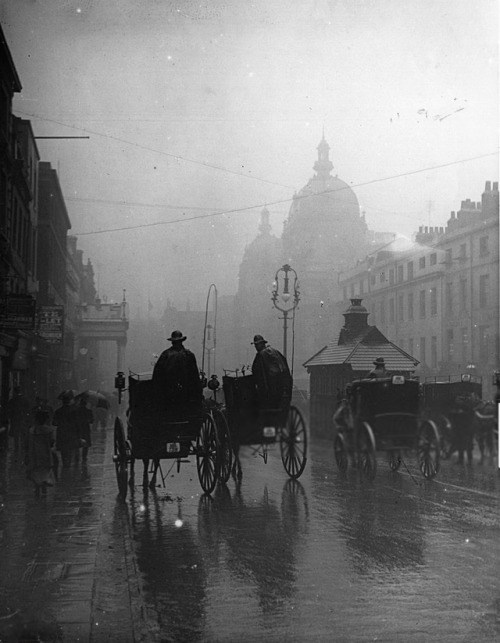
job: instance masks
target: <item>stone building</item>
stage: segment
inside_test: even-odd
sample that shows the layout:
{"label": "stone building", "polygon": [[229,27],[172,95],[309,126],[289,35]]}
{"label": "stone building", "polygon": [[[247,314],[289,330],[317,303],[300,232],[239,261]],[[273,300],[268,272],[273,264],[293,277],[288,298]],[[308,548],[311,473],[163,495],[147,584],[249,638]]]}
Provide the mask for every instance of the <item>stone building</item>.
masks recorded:
{"label": "stone building", "polygon": [[460,210],[452,213],[445,227],[420,227],[413,243],[396,241],[370,254],[340,276],[343,307],[351,297],[362,297],[374,320],[382,331],[395,339],[397,344],[419,359],[420,365],[417,372],[421,377],[455,375],[467,372],[483,378],[483,396],[493,396],[492,373],[500,366],[499,345],[499,201],[498,184],[487,181],[480,202],[462,201]]}

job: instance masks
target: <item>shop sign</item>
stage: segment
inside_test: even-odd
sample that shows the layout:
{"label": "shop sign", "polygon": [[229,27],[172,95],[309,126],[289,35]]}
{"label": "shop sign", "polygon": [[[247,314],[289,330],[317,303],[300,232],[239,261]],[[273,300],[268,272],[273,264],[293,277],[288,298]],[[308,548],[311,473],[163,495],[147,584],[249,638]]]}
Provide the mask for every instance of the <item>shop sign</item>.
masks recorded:
{"label": "shop sign", "polygon": [[0,298],[0,327],[4,329],[27,330],[34,331],[36,315],[36,302],[34,298],[29,295],[8,295]]}
{"label": "shop sign", "polygon": [[64,306],[60,305],[54,306],[40,306],[38,313],[38,335],[49,343],[62,343],[63,339],[64,319]]}

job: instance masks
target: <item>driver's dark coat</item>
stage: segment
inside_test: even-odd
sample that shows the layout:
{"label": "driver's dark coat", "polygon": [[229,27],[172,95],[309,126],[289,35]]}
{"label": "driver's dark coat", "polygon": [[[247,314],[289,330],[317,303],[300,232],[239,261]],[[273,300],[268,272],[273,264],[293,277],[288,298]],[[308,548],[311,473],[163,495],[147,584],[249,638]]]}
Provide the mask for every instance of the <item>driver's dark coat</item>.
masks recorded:
{"label": "driver's dark coat", "polygon": [[182,346],[178,349],[172,346],[161,354],[153,369],[153,384],[157,400],[162,405],[193,403],[201,403],[202,389],[195,355],[189,350]]}
{"label": "driver's dark coat", "polygon": [[270,346],[266,346],[265,348],[257,353],[252,364],[252,374],[255,377],[258,399],[262,406],[267,405],[271,408],[279,407],[290,402],[292,391],[293,380],[285,357],[276,349]]}

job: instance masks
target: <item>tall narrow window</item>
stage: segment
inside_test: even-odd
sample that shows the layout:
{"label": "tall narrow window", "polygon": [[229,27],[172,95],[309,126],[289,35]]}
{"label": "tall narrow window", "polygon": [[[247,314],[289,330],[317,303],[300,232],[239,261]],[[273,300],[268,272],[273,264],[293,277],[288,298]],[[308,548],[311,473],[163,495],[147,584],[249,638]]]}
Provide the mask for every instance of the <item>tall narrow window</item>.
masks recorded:
{"label": "tall narrow window", "polygon": [[430,314],[434,316],[437,315],[437,289],[438,288],[434,287],[430,289]]}
{"label": "tall narrow window", "polygon": [[479,307],[483,308],[488,306],[489,284],[489,273],[484,275],[480,275],[479,280]]}
{"label": "tall narrow window", "polygon": [[390,298],[389,303],[389,323],[394,323],[395,319],[395,302],[394,298]]}
{"label": "tall narrow window", "polygon": [[437,336],[432,336],[431,339],[431,368],[436,369],[437,367]]}
{"label": "tall narrow window", "polygon": [[453,313],[453,285],[451,282],[447,282],[445,288],[445,304],[446,314],[450,317]]}
{"label": "tall narrow window", "polygon": [[487,362],[489,358],[488,350],[489,348],[489,326],[479,326],[479,357],[482,362]]}
{"label": "tall narrow window", "polygon": [[460,279],[459,286],[459,301],[460,311],[463,312],[467,307],[468,302],[467,293],[467,279]]}
{"label": "tall narrow window", "polygon": [[404,297],[402,294],[398,296],[398,321],[403,323],[404,319]]}
{"label": "tall narrow window", "polygon": [[426,360],[426,340],[425,336],[420,338],[420,343],[419,358],[422,365],[424,365]]}
{"label": "tall narrow window", "polygon": [[454,357],[454,333],[452,328],[448,328],[446,333],[447,341],[447,355],[448,361],[452,362]]}
{"label": "tall narrow window", "polygon": [[419,305],[420,317],[421,319],[425,318],[426,314],[425,295],[425,290],[421,290],[419,294]]}
{"label": "tall narrow window", "polygon": [[386,313],[385,304],[385,300],[382,300],[380,303],[380,316],[381,324],[385,324],[386,320]]}
{"label": "tall narrow window", "polygon": [[413,261],[409,261],[407,265],[407,276],[408,280],[412,280],[414,276],[414,266]]}
{"label": "tall narrow window", "polygon": [[413,321],[414,317],[414,294],[412,293],[408,293],[408,319],[409,321]]}
{"label": "tall narrow window", "polygon": [[461,359],[462,364],[465,365],[467,364],[467,360],[468,342],[469,344],[468,337],[468,329],[466,328],[462,328],[461,331],[461,348],[462,352]]}

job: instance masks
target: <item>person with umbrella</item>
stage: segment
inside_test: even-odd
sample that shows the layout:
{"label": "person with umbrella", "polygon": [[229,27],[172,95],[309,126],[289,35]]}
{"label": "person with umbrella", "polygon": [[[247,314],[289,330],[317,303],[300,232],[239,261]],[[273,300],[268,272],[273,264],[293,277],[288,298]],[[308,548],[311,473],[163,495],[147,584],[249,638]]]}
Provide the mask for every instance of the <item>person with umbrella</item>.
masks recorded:
{"label": "person with umbrella", "polygon": [[94,421],[94,415],[91,409],[87,405],[87,397],[84,395],[78,397],[79,402],[74,411],[78,437],[82,450],[82,462],[86,463],[88,455],[88,450],[91,445],[91,427]]}
{"label": "person with umbrella", "polygon": [[75,409],[73,404],[74,394],[72,391],[63,391],[59,397],[61,401],[61,406],[55,410],[52,422],[53,425],[57,427],[56,440],[56,450],[60,451],[63,467],[70,466],[74,456],[78,461],[78,455],[77,451],[79,444],[78,431],[75,414]]}

